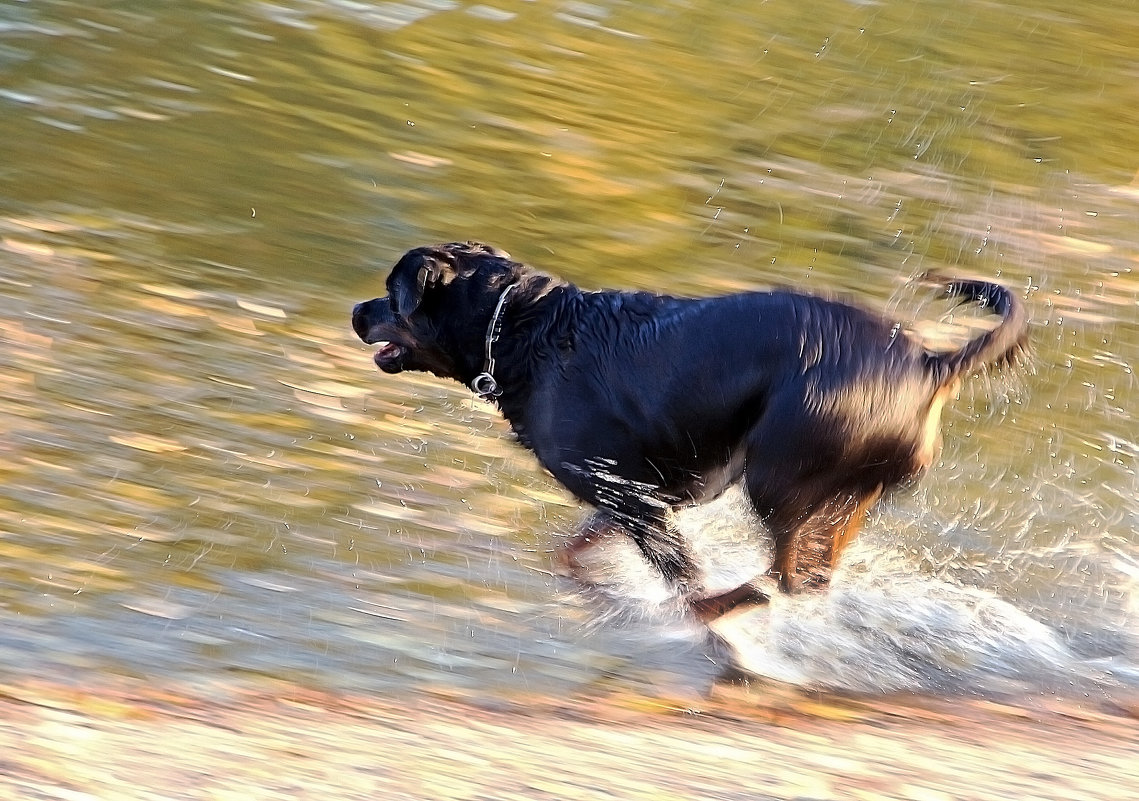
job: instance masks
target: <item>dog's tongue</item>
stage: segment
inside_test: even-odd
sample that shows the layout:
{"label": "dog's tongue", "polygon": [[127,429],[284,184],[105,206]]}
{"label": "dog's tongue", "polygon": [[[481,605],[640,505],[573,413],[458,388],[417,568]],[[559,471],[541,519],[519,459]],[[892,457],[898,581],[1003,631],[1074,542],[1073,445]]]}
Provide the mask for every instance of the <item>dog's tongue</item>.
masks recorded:
{"label": "dog's tongue", "polygon": [[390,342],[383,342],[375,353],[375,358],[390,358],[398,355],[400,351],[400,347],[398,344]]}
{"label": "dog's tongue", "polygon": [[390,342],[381,342],[373,357],[374,363],[383,371],[389,373],[394,373],[402,370],[402,361],[403,349],[400,345]]}

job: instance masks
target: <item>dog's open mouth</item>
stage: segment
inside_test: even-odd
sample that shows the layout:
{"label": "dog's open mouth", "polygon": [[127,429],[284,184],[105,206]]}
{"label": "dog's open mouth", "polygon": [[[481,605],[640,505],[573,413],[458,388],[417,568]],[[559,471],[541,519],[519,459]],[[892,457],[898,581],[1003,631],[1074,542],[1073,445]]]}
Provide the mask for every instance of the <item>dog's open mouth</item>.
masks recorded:
{"label": "dog's open mouth", "polygon": [[375,363],[381,370],[387,373],[399,373],[403,368],[403,363],[406,350],[402,345],[388,341],[381,341],[378,348],[373,357]]}

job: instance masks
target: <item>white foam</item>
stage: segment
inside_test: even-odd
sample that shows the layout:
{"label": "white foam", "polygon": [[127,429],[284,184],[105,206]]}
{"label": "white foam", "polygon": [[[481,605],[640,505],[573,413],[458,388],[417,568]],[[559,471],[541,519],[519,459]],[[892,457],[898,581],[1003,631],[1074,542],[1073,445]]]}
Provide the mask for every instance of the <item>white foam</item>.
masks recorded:
{"label": "white foam", "polygon": [[[1134,654],[1095,659],[1080,656],[1061,633],[995,593],[923,574],[916,565],[874,543],[856,542],[846,553],[828,591],[789,597],[777,595],[770,606],[730,614],[715,623],[712,630],[731,647],[736,665],[747,672],[805,686],[874,693],[896,691],[942,691],[994,694],[1034,692],[1099,693],[1121,685],[1139,686],[1139,673]],[[770,561],[770,543],[739,493],[733,492],[715,503],[680,513],[675,521],[703,565],[707,565],[710,589],[730,588],[764,571]],[[680,604],[639,556],[631,543],[618,539],[605,542],[599,552],[590,554],[592,572],[609,597],[623,596],[644,613],[676,616]],[[1130,581],[1132,598],[1139,597],[1139,567],[1130,578],[1124,568],[1136,566],[1129,561],[1117,571],[1120,581]]]}

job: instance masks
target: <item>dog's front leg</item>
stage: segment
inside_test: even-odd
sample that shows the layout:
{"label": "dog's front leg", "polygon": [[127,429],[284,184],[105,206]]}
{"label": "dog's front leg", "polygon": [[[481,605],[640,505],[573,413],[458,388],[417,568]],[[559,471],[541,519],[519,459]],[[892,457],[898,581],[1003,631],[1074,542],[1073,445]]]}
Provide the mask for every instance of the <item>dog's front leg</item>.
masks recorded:
{"label": "dog's front leg", "polygon": [[589,570],[583,558],[588,551],[617,536],[625,536],[632,540],[648,563],[659,572],[669,585],[682,596],[689,597],[698,593],[698,570],[679,532],[668,524],[664,514],[654,507],[633,512],[619,511],[607,506],[599,509],[583,522],[578,532],[558,548],[555,558],[563,573],[585,584],[590,584]]}
{"label": "dog's front leg", "polygon": [[626,531],[618,526],[606,512],[599,511],[593,513],[581,523],[576,534],[558,546],[555,551],[555,561],[559,573],[568,576],[585,585],[592,583],[589,577],[589,569],[582,559],[585,554],[605,541],[618,536],[627,535]]}

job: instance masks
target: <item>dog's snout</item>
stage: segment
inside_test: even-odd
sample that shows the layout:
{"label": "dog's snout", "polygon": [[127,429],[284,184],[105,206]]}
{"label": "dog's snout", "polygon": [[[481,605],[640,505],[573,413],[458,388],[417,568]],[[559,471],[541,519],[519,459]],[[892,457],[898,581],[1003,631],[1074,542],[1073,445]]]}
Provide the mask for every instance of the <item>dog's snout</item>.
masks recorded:
{"label": "dog's snout", "polygon": [[369,339],[369,331],[375,321],[373,311],[376,300],[371,300],[358,303],[353,307],[352,314],[352,326],[357,336],[367,344],[372,344],[376,340]]}

